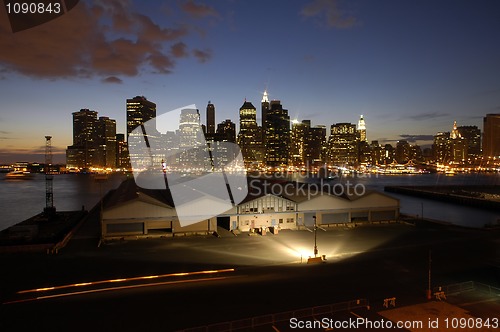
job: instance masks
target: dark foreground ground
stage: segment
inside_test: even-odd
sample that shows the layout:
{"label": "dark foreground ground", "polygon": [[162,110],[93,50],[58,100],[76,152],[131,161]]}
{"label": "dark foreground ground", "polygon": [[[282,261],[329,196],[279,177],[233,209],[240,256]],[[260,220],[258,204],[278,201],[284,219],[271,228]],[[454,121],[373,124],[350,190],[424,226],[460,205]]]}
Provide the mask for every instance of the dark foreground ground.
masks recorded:
{"label": "dark foreground ground", "polygon": [[[397,297],[397,307],[425,302],[429,276],[429,251],[431,255],[431,281],[433,287],[471,280],[498,287],[500,283],[500,237],[498,231],[472,230],[457,228],[439,228],[418,227],[401,224],[363,226],[351,229],[340,229],[317,233],[319,253],[327,256],[327,264],[309,265],[304,263],[313,248],[315,235],[306,231],[284,231],[277,235],[225,237],[195,237],[139,240],[115,242],[99,246],[94,228],[90,220],[59,254],[6,254],[1,256],[0,291],[0,331],[171,331],[210,324],[358,299],[367,299],[373,309],[381,309],[384,298]],[[210,270],[216,269],[235,269],[216,273],[188,275],[170,275],[174,273]],[[64,288],[24,293],[18,291],[65,285],[80,284]],[[492,314],[490,309],[478,309],[476,316]],[[123,279],[142,276],[149,278],[127,280]],[[288,330],[285,325],[280,331]],[[91,285],[85,283],[100,281]]]}

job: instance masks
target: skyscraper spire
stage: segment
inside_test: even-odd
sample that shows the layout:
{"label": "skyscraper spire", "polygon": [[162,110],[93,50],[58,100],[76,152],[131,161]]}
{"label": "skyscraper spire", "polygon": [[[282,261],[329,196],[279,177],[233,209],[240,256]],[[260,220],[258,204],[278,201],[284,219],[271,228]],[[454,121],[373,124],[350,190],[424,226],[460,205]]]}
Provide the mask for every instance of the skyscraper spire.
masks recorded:
{"label": "skyscraper spire", "polygon": [[454,121],[453,128],[452,132],[450,134],[450,138],[452,139],[461,138],[461,134],[459,132],[457,128],[457,123],[458,122]]}
{"label": "skyscraper spire", "polygon": [[265,103],[269,103],[268,94],[267,95],[267,90],[265,90],[263,96],[262,101],[260,102]]}

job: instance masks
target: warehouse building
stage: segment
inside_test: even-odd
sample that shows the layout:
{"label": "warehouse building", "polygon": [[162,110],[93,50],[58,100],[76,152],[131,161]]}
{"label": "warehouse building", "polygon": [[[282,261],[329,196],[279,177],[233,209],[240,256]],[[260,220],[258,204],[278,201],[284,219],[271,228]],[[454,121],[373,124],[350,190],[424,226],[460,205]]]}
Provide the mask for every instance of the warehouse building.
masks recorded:
{"label": "warehouse building", "polygon": [[[132,235],[139,236],[173,236],[193,234],[205,235],[214,233],[219,226],[234,232],[261,232],[270,231],[276,234],[278,230],[295,229],[316,223],[325,226],[365,222],[390,221],[397,220],[399,216],[399,200],[385,194],[374,191],[354,190],[350,192],[337,185],[333,186],[255,179],[249,179],[248,193],[244,200],[238,204],[234,204],[226,211],[217,215],[186,226],[181,226],[170,191],[166,189],[145,189],[137,186],[132,178],[122,183],[120,187],[114,191],[104,205],[102,223],[102,238],[107,239]],[[201,200],[214,199],[213,204],[219,204],[219,198],[193,197],[193,200]]]}

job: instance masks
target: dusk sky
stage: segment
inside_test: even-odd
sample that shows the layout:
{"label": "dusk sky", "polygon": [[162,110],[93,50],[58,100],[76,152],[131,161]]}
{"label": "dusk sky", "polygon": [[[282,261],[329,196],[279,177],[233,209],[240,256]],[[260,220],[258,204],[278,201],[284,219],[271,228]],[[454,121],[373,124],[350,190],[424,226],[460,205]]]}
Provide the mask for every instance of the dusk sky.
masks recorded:
{"label": "dusk sky", "polygon": [[205,124],[205,108],[209,100],[216,105],[216,123],[229,119],[238,124],[238,112],[245,98],[256,106],[260,118],[260,103],[263,91],[267,88],[270,99],[280,99],[292,118],[311,120],[313,125],[329,125],[339,122],[356,122],[362,113],[365,117],[368,141],[378,140],[382,143],[406,139],[412,144],[429,145],[438,131],[450,131],[454,120],[460,125],[477,125],[482,131],[482,118],[488,113],[500,113],[500,1],[407,1],[403,0],[365,1],[306,0],[298,1],[128,1],[124,0],[98,1],[82,0],[75,8],[58,19],[28,30],[12,33],[4,7],[0,8],[0,164],[23,160],[43,161],[44,135],[52,135],[56,162],[65,162],[64,151],[72,142],[72,113],[86,107],[117,120],[117,132],[125,133],[125,99],[140,95],[156,103],[158,114],[195,103]]}

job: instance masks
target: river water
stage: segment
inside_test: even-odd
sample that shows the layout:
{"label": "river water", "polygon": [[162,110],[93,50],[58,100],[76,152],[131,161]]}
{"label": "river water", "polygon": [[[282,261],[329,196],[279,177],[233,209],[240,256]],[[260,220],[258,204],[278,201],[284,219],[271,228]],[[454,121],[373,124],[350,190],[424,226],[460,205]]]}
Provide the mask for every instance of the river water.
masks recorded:
{"label": "river water", "polygon": [[[4,229],[43,211],[45,204],[45,176],[41,174],[35,174],[32,180],[11,180],[5,178],[5,174],[0,174],[0,230]],[[358,190],[362,186],[367,190],[375,190],[383,192],[384,186],[397,185],[431,185],[435,186],[450,185],[500,185],[500,173],[491,173],[489,174],[458,174],[454,176],[447,176],[440,174],[402,175],[356,175],[333,179],[326,181],[332,184],[339,182],[353,186],[358,185]],[[54,175],[53,185],[54,197],[54,204],[59,211],[78,210],[83,206],[89,210],[99,201],[101,190],[104,193],[117,187],[125,179],[126,175],[117,174],[110,176],[106,182],[100,183],[96,181],[92,175],[75,174]],[[500,219],[500,211],[486,210],[391,193],[386,193],[400,199],[401,212],[406,214],[421,215],[423,210],[424,217],[445,221],[460,225],[471,227],[482,227],[486,224],[494,224]],[[296,180],[309,182],[315,180],[298,176]]]}

